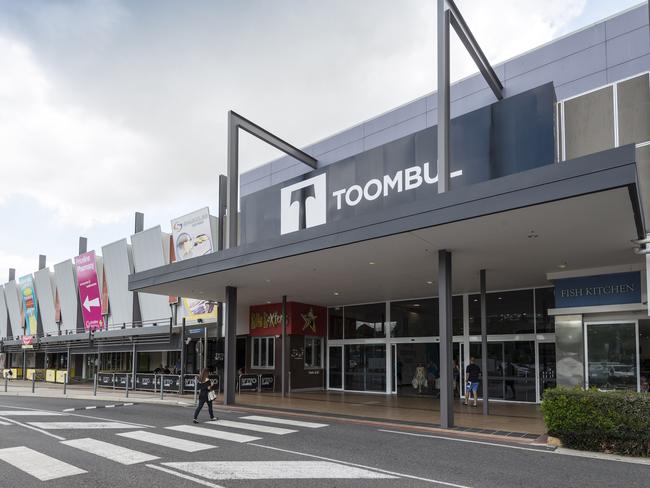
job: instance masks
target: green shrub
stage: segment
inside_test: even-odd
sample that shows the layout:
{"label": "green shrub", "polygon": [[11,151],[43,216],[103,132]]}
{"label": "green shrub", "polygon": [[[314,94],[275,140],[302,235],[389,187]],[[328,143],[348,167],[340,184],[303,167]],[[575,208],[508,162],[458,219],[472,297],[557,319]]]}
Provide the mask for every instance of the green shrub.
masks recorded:
{"label": "green shrub", "polygon": [[583,390],[579,388],[571,389],[560,387],[544,391],[542,410],[549,435],[559,438],[565,446],[576,449],[607,452],[638,456],[650,456],[650,394],[618,391],[602,392],[595,389]]}

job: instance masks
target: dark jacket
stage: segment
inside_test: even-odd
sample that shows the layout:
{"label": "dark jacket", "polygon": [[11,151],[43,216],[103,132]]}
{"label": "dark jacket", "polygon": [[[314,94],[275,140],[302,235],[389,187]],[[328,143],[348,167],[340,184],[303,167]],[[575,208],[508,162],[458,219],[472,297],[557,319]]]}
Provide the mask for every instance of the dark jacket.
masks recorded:
{"label": "dark jacket", "polygon": [[205,401],[209,400],[208,399],[208,391],[212,390],[212,382],[209,378],[206,382],[202,382],[198,381],[198,376],[197,378],[197,387],[199,394],[199,399]]}

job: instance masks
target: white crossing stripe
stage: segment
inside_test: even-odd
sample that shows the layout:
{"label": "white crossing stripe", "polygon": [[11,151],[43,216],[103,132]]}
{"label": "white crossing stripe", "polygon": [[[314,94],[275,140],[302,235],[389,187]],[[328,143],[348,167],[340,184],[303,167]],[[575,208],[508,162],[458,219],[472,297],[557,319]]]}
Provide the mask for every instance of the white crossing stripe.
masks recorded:
{"label": "white crossing stripe", "polygon": [[0,411],[0,416],[8,417],[21,416],[60,416],[64,414],[57,412],[44,411],[30,410],[17,410],[15,411]]}
{"label": "white crossing stripe", "polygon": [[239,461],[229,462],[206,461],[202,462],[179,462],[161,463],[166,466],[211,480],[250,480],[273,479],[395,479],[395,476],[346,465],[322,461]]}
{"label": "white crossing stripe", "polygon": [[240,422],[225,420],[217,420],[219,421],[209,423],[206,425],[214,425],[233,428],[258,432],[262,433],[266,433],[280,435],[284,435],[294,433],[299,431],[293,430],[276,427]]}
{"label": "white crossing stripe", "polygon": [[147,464],[146,467],[160,471],[177,477],[183,479],[189,480],[201,485],[206,486],[210,488],[226,488],[222,486],[214,484],[198,478],[194,477],[172,470],[155,465],[151,464]]}
{"label": "white crossing stripe", "polygon": [[222,440],[243,443],[259,440],[262,438],[213,429],[209,429],[185,425],[179,425],[177,426],[166,427],[166,429],[182,432],[195,435],[210,437]]}
{"label": "white crossing stripe", "polygon": [[61,443],[68,446],[117,462],[124,465],[130,465],[153,460],[158,459],[158,457],[95,439],[89,438],[81,438],[62,441]]}
{"label": "white crossing stripe", "polygon": [[318,428],[327,427],[329,424],[316,423],[301,421],[290,419],[261,416],[254,415],[252,416],[246,416],[241,419],[247,420],[263,422],[280,424],[289,425],[297,427],[314,428]]}
{"label": "white crossing stripe", "polygon": [[29,425],[46,430],[84,429],[94,430],[103,429],[133,429],[134,425],[117,422],[29,422]]}
{"label": "white crossing stripe", "polygon": [[0,460],[4,461],[10,464],[24,472],[42,481],[46,481],[86,473],[86,471],[69,464],[23,446],[10,448],[0,449]]}
{"label": "white crossing stripe", "polygon": [[7,426],[12,425],[9,422],[1,421],[0,422],[0,426]]}
{"label": "white crossing stripe", "polygon": [[131,432],[119,433],[116,435],[144,442],[163,446],[169,448],[189,452],[195,452],[209,449],[218,447],[217,446],[201,443],[184,439],[155,433],[141,430]]}

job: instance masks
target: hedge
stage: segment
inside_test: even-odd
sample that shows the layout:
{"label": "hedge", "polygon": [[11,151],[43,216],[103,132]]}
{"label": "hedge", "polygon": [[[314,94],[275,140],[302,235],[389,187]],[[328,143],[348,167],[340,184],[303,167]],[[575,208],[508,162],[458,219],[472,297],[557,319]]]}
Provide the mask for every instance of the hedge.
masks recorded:
{"label": "hedge", "polygon": [[559,438],[565,446],[576,449],[614,453],[636,456],[650,456],[650,394],[620,391],[603,392],[595,389],[585,390],[578,388],[572,389],[560,387],[545,390],[542,405],[542,410],[549,435]]}

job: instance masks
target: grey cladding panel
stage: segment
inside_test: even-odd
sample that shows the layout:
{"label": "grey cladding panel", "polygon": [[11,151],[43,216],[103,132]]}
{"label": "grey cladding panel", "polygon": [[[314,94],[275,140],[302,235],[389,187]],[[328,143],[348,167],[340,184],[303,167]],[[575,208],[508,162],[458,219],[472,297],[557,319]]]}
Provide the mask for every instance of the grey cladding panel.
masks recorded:
{"label": "grey cladding panel", "polygon": [[109,324],[115,324],[132,323],[134,319],[134,306],[133,293],[128,290],[128,276],[133,273],[133,267],[130,247],[125,238],[110,244],[102,247],[102,253],[104,269],[108,288],[110,317],[109,315]]}
{"label": "grey cladding panel", "polygon": [[55,291],[52,273],[47,267],[34,273],[34,279],[40,314],[44,333],[49,334],[57,333],[58,329],[55,319]]}
{"label": "grey cladding panel", "polygon": [[8,327],[9,323],[8,317],[8,313],[6,303],[4,286],[0,285],[0,340],[9,337],[9,333],[10,331]]}
{"label": "grey cladding panel", "polygon": [[584,352],[582,315],[568,315],[566,316],[556,316],[555,321],[556,355],[557,369],[556,373],[557,377],[557,385],[570,387],[577,386],[584,386]]}
{"label": "grey cladding panel", "polygon": [[571,159],[585,155],[594,153],[614,147],[613,100],[613,88],[610,86],[564,102],[564,108],[566,159]]}
{"label": "grey cladding panel", "polygon": [[21,316],[21,310],[22,306],[20,298],[19,288],[16,281],[13,280],[5,284],[5,296],[12,332],[15,336],[19,336],[23,335],[24,329],[24,325]]}
{"label": "grey cladding panel", "polygon": [[618,90],[619,140],[619,145],[644,142],[650,140],[650,74],[646,74],[618,83]]}
{"label": "grey cladding panel", "polygon": [[75,331],[82,327],[82,323],[80,313],[76,272],[72,260],[68,260],[54,265],[56,290],[58,294],[61,311],[61,331]]}
{"label": "grey cladding panel", "polygon": [[[131,236],[134,268],[135,272],[139,272],[163,266],[169,262],[169,234],[162,233],[160,225]],[[170,318],[170,308],[167,296],[157,295],[145,293],[139,293],[138,297],[142,319],[143,322],[155,320],[166,319]]]}

